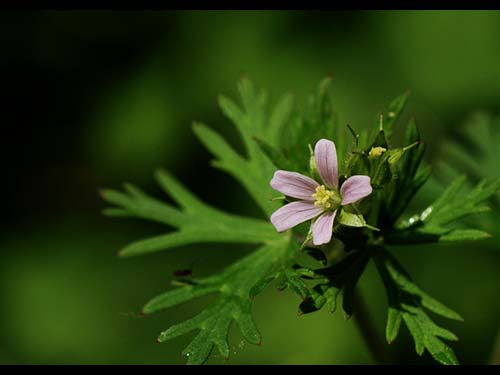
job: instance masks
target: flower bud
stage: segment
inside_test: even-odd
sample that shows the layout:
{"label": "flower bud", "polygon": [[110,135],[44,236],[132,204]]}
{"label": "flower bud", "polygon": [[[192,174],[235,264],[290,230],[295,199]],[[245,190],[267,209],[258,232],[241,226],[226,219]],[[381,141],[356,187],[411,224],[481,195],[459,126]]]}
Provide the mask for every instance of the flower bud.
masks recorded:
{"label": "flower bud", "polygon": [[317,169],[314,153],[311,152],[311,154],[309,162],[310,176],[314,179],[318,181],[321,181],[318,170]]}
{"label": "flower bud", "polygon": [[348,175],[369,175],[370,167],[370,162],[367,156],[363,154],[359,153],[352,153],[349,158],[347,167]]}

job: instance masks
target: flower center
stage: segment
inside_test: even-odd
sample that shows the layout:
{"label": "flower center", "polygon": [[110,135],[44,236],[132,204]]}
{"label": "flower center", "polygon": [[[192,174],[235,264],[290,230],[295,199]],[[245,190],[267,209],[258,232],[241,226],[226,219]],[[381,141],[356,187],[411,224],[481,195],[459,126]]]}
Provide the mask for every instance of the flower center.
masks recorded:
{"label": "flower center", "polygon": [[337,209],[340,205],[341,199],[340,195],[337,191],[329,190],[323,185],[321,185],[316,188],[315,193],[311,197],[315,199],[314,206],[316,207],[320,207],[326,210],[333,210]]}

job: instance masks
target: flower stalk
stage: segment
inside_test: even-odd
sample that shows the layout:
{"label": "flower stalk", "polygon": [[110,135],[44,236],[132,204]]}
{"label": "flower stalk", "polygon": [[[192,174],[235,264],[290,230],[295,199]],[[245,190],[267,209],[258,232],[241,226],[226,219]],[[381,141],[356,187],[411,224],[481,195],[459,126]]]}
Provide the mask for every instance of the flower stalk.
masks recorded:
{"label": "flower stalk", "polygon": [[365,343],[369,350],[372,357],[376,364],[389,364],[391,363],[389,355],[385,349],[386,347],[385,343],[381,340],[379,335],[368,312],[368,309],[364,301],[358,286],[354,291],[354,315],[353,313],[354,320]]}

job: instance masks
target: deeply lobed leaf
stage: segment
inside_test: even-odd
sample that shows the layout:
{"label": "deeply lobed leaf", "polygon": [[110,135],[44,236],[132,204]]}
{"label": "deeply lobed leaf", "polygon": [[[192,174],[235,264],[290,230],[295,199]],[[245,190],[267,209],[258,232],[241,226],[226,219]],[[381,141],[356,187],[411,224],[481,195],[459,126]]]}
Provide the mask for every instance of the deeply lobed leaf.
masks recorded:
{"label": "deeply lobed leaf", "polygon": [[[303,314],[316,311],[325,306],[332,312],[336,310],[339,296],[346,318],[353,314],[353,290],[372,255],[386,287],[389,303],[386,336],[389,343],[396,339],[403,321],[414,338],[416,352],[421,355],[426,349],[440,363],[454,364],[458,362],[452,349],[441,340],[457,340],[453,333],[435,324],[427,314],[426,310],[450,319],[461,320],[459,315],[419,289],[395,259],[380,244],[436,242],[483,239],[489,234],[480,230],[458,228],[452,225],[456,220],[487,210],[486,201],[500,189],[500,180],[479,183],[475,189],[464,193],[464,178],[457,179],[432,206],[406,221],[396,223],[416,193],[428,179],[431,169],[421,166],[425,149],[415,122],[411,120],[407,128],[405,148],[392,148],[391,136],[408,98],[408,93],[396,98],[382,116],[372,139],[365,130],[357,134],[349,127],[354,138],[351,152],[347,153],[347,143],[337,122],[328,88],[331,79],[323,79],[301,115],[293,111],[292,97],[288,95],[280,99],[274,110],[268,112],[267,93],[257,90],[247,78],[239,83],[241,106],[225,96],[218,97],[222,112],[235,124],[245,148],[239,153],[219,134],[204,124],[194,123],[194,132],[216,159],[211,164],[235,177],[249,193],[265,214],[265,221],[226,213],[208,205],[186,189],[167,172],[159,171],[156,177],[163,190],[174,200],[175,206],[156,200],[132,185],[125,183],[124,192],[104,189],[102,197],[115,206],[104,210],[104,214],[115,217],[135,217],[159,222],[175,229],[171,232],[132,243],[122,250],[121,255],[138,255],[200,242],[243,243],[259,245],[257,249],[217,274],[203,279],[191,279],[182,286],[155,297],[144,306],[143,313],[149,314],[161,311],[203,296],[214,295],[215,299],[197,315],[170,327],[159,335],[158,341],[162,342],[197,330],[196,336],[183,352],[189,364],[203,364],[215,347],[224,358],[229,356],[228,333],[234,321],[247,341],[256,344],[261,343],[261,336],[251,314],[251,299],[274,280],[279,289],[290,288],[304,300],[298,307]],[[309,166],[308,146],[321,138],[334,139],[337,147],[341,182],[351,174],[371,175],[374,192],[370,198],[341,211],[333,234],[347,255],[344,259],[331,265],[321,249],[306,247],[305,252],[321,264],[321,268],[302,267],[294,263],[299,241],[290,234],[278,234],[267,219],[281,204],[271,199],[275,194],[268,184],[276,168],[307,173]],[[371,147],[382,147],[387,150],[380,159],[370,157]],[[307,236],[307,228],[303,226],[293,234],[299,238]],[[363,232],[365,226],[381,232]],[[304,279],[312,280],[314,287],[310,288]]]}
{"label": "deeply lobed leaf", "polygon": [[424,307],[438,315],[455,320],[462,320],[460,315],[429,296],[418,288],[409,277],[395,258],[382,248],[377,248],[373,252],[376,265],[386,288],[389,305],[389,310],[386,328],[386,339],[390,343],[396,339],[402,321],[404,321],[414,339],[416,352],[420,355],[426,350],[438,361],[444,364],[458,364],[458,361],[452,349],[440,339],[455,341],[457,337],[451,332],[439,326],[432,321],[424,310]]}
{"label": "deeply lobed leaf", "polygon": [[[201,201],[187,190],[172,176],[164,171],[159,171],[156,176],[161,186],[182,208],[177,208],[154,199],[136,189],[136,194],[129,194],[108,190],[103,193],[104,199],[120,207],[120,216],[135,216],[161,222],[179,229],[176,231],[131,243],[120,251],[120,255],[125,256],[138,255],[167,249],[188,244],[208,242],[220,242],[257,244],[275,240],[279,237],[275,230],[265,221],[226,213],[210,206]],[[129,190],[133,187],[129,186]]]}
{"label": "deeply lobed leaf", "polygon": [[194,330],[199,330],[198,334],[183,352],[187,358],[188,364],[200,364],[206,361],[215,345],[223,357],[229,357],[227,338],[231,323],[235,321],[244,338],[251,343],[258,345],[261,341],[261,336],[252,318],[250,300],[252,288],[276,265],[292,256],[293,249],[289,244],[287,237],[263,246],[254,252],[238,261],[217,275],[204,279],[194,280],[194,284],[172,290],[154,298],[143,307],[143,313],[148,314],[167,309],[196,298],[206,295],[217,293],[218,297],[205,309],[194,317],[171,327],[159,335],[158,342],[163,342],[188,333]]}
{"label": "deeply lobed leaf", "polygon": [[400,229],[390,234],[387,238],[387,244],[402,244],[475,240],[483,239],[489,237],[489,233],[476,229],[464,229],[454,227],[455,222],[469,216],[489,211],[487,204],[490,198],[500,190],[500,178],[493,180],[483,180],[470,190],[465,190],[466,179],[463,175],[456,178],[436,201],[419,214],[405,221],[401,221],[396,227]]}
{"label": "deeply lobed leaf", "polygon": [[[106,190],[101,193],[106,201],[116,206],[104,210],[105,214],[117,217],[137,217],[162,223],[176,229],[172,232],[135,242],[125,247],[119,254],[126,256],[143,254],[194,243],[211,242],[247,243],[260,245],[258,249],[234,263],[220,273],[204,279],[192,280],[187,284],[153,298],[142,309],[143,314],[155,313],[206,295],[217,294],[216,299],[197,315],[162,332],[158,338],[159,343],[198,329],[198,333],[184,351],[188,364],[204,363],[215,346],[224,357],[229,357],[228,332],[234,320],[245,338],[251,343],[258,344],[262,339],[251,314],[250,293],[254,286],[270,276],[285,275],[285,284],[301,293],[307,293],[303,281],[285,268],[293,264],[291,260],[298,246],[292,246],[289,234],[278,234],[273,226],[267,221],[225,213],[203,202],[185,188],[169,172],[159,171],[156,175],[157,181],[166,193],[174,200],[178,207],[156,200],[132,185],[125,185],[125,192]],[[195,123],[194,130],[199,139],[216,158],[212,164],[235,177],[248,191],[268,217],[280,204],[270,200],[274,194],[268,184],[275,168],[253,139],[260,137],[272,143],[277,142],[284,125],[289,118],[292,104],[290,95],[282,98],[270,116],[267,112],[267,95],[263,92],[258,93],[250,82],[244,78],[239,86],[243,109],[223,95],[219,99],[222,110],[235,124],[244,142],[245,150],[240,154],[223,138],[205,125]]]}

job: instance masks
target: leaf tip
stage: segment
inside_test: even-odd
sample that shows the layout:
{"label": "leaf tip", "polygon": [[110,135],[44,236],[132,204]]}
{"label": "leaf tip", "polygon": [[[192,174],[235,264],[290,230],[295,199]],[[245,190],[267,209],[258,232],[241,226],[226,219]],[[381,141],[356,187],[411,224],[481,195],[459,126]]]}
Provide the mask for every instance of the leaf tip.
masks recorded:
{"label": "leaf tip", "polygon": [[106,198],[109,192],[109,189],[103,188],[99,188],[98,190],[98,194],[102,199],[106,200]]}
{"label": "leaf tip", "polygon": [[159,167],[155,169],[154,176],[158,179],[169,175],[169,174],[163,167]]}
{"label": "leaf tip", "polygon": [[126,246],[126,247],[122,249],[117,252],[118,257],[123,258],[133,257],[138,255],[139,253],[129,246]]}

